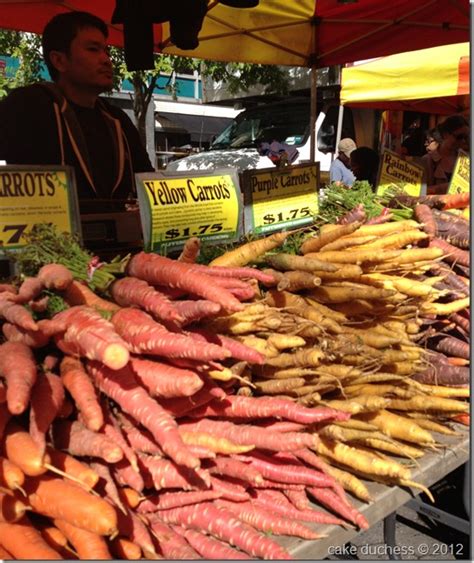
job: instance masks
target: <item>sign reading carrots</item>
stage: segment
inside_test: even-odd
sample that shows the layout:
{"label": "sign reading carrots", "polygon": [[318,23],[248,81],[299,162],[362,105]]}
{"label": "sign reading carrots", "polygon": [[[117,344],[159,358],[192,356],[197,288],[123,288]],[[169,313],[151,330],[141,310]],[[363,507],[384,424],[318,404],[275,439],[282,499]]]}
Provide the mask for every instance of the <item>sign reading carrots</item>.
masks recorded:
{"label": "sign reading carrots", "polygon": [[162,248],[174,248],[181,247],[189,237],[197,237],[206,241],[221,244],[235,242],[240,237],[241,223],[241,198],[237,175],[235,169],[229,168],[199,174],[179,173],[168,174],[164,172],[137,174],[137,187],[144,242],[146,250],[159,252]]}
{"label": "sign reading carrots", "polygon": [[319,178],[318,163],[307,165],[299,165],[276,168],[244,171],[241,176],[244,196],[244,213],[245,231],[260,234],[312,224],[313,217],[318,211],[318,198]]}
{"label": "sign reading carrots", "polygon": [[397,187],[412,196],[418,196],[422,194],[424,170],[422,166],[405,160],[391,150],[384,149],[381,159],[379,170],[376,194],[381,195],[390,188]]}
{"label": "sign reading carrots", "polygon": [[62,232],[75,233],[80,233],[80,223],[78,213],[77,193],[75,189],[73,172],[70,167],[38,166],[25,165],[21,166],[12,166],[0,166],[0,251],[18,249],[26,244],[25,236],[36,223],[52,223]]}
{"label": "sign reading carrots", "polygon": [[458,156],[449,187],[448,193],[452,194],[461,193],[470,193],[470,159],[468,154],[461,150],[459,150]]}

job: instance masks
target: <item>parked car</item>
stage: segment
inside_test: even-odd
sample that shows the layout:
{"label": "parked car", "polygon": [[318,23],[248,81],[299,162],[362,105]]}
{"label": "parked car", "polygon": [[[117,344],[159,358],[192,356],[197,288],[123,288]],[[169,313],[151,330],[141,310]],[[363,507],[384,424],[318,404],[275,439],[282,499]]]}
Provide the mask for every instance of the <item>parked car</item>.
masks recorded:
{"label": "parked car", "polygon": [[[262,142],[270,143],[274,141],[296,147],[299,154],[294,164],[310,160],[310,98],[296,97],[282,101],[262,105],[242,111],[212,142],[208,151],[188,156],[169,163],[166,170],[175,171],[202,170],[232,166],[241,171],[247,169],[268,168],[274,166],[267,156],[261,156],[257,149]],[[316,119],[317,143],[316,160],[320,162],[320,170],[327,172],[334,157],[339,106],[333,104],[322,106]],[[352,110],[345,108],[343,116],[342,137],[350,137],[357,141]]]}

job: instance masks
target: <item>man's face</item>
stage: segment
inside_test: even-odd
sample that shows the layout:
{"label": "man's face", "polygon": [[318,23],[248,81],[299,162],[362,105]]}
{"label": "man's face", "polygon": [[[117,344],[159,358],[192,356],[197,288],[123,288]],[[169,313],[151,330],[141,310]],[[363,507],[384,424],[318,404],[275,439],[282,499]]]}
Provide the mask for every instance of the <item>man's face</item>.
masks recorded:
{"label": "man's face", "polygon": [[99,93],[110,90],[113,84],[113,70],[107,46],[106,39],[102,33],[96,28],[89,27],[79,30],[76,36],[71,43],[69,53],[57,53],[57,58],[54,63],[61,76],[61,80],[68,81],[71,85],[83,89],[87,89]]}

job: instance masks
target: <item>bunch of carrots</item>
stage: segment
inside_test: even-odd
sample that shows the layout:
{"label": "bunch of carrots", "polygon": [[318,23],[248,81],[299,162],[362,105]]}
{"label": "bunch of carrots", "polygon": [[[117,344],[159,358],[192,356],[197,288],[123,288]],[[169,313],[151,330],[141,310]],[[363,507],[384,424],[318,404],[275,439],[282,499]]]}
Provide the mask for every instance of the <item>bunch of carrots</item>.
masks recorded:
{"label": "bunch of carrots", "polygon": [[[257,290],[255,281],[271,283],[271,276],[253,268],[208,267],[185,261],[194,253],[189,244],[179,261],[140,252],[129,260],[126,272],[109,285],[108,295],[99,296],[77,280],[66,266],[53,263],[42,266],[37,273],[15,283],[0,285],[0,315],[3,341],[0,345],[0,444],[0,553],[4,559],[141,559],[199,559],[291,558],[289,553],[268,533],[315,540],[322,536],[317,525],[350,525],[366,528],[369,524],[353,505],[316,450],[320,443],[317,431],[334,422],[349,420],[350,414],[331,407],[309,408],[284,399],[233,396],[231,385],[240,375],[242,363],[263,364],[264,355],[227,335],[197,329],[197,320],[245,310],[243,300],[253,298]],[[60,311],[50,315],[47,302],[54,298],[64,301]],[[198,414],[211,406],[227,409],[225,415]]]}

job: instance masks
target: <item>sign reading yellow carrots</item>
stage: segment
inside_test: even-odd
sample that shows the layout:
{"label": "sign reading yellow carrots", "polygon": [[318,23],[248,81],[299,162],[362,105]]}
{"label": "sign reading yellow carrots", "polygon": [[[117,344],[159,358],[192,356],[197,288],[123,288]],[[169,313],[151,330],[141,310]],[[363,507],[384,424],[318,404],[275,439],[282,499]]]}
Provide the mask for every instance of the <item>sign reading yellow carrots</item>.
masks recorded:
{"label": "sign reading yellow carrots", "polygon": [[448,193],[452,194],[459,193],[470,193],[470,159],[468,154],[461,150],[459,150],[458,156],[449,187]]}
{"label": "sign reading yellow carrots", "polygon": [[71,167],[33,166],[0,166],[0,251],[18,249],[26,244],[25,236],[36,223],[50,223],[55,225],[59,231],[80,234],[80,224],[78,214],[77,196],[74,184],[73,173]]}
{"label": "sign reading yellow carrots", "polygon": [[249,170],[242,173],[242,181],[244,196],[244,203],[245,231],[260,234],[306,225],[313,221],[313,217],[318,211],[318,193],[319,177],[318,168],[317,164],[288,166],[280,168]]}
{"label": "sign reading yellow carrots", "polygon": [[195,237],[218,244],[234,242],[239,238],[241,222],[241,199],[237,176],[234,169],[214,170],[208,174],[173,173],[172,175],[165,172],[137,174],[137,187],[145,249],[151,251],[160,251],[163,247],[176,248],[182,246],[187,239]]}
{"label": "sign reading yellow carrots", "polygon": [[382,195],[389,189],[395,187],[402,190],[412,196],[420,196],[422,191],[424,171],[423,167],[411,162],[406,161],[393,151],[384,148],[381,159],[379,170],[377,186],[377,194]]}

